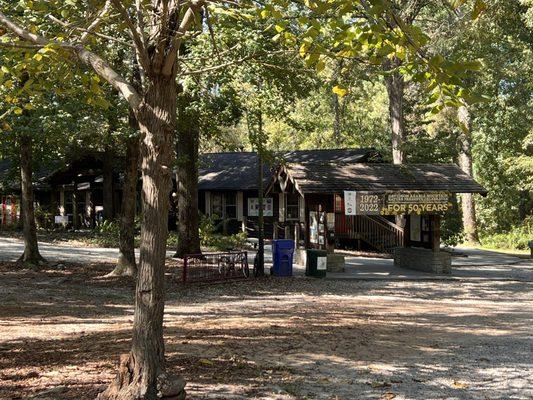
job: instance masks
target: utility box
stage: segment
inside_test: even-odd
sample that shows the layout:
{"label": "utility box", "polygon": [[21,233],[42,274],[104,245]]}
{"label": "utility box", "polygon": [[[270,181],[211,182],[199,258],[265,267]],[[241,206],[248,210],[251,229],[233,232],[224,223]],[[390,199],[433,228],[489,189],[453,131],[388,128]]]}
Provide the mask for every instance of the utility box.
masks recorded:
{"label": "utility box", "polygon": [[327,267],[327,250],[309,249],[308,248],[307,252],[306,273],[305,271],[306,276],[310,276],[320,278],[326,277]]}
{"label": "utility box", "polygon": [[272,247],[273,267],[272,271],[275,276],[293,276],[293,258],[295,245],[293,240],[283,239],[272,240]]}

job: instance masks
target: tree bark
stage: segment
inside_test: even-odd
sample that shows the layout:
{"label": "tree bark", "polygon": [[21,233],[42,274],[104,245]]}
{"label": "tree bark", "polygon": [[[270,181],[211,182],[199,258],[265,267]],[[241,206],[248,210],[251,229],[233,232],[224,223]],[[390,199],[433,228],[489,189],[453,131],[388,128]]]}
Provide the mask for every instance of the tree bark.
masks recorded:
{"label": "tree bark", "polygon": [[340,146],[341,138],[341,110],[339,96],[335,93],[333,93],[333,106],[334,110],[333,133],[333,139],[336,147]]}
{"label": "tree bark", "polygon": [[122,190],[122,211],[120,221],[119,246],[119,255],[115,269],[108,276],[136,276],[137,270],[135,255],[135,222],[136,200],[136,193],[140,152],[140,142],[138,137],[131,137],[126,140],[126,161],[124,179]]}
{"label": "tree bark", "polygon": [[73,217],[73,229],[75,230],[79,229],[79,218],[78,213],[79,215],[78,204],[78,194],[76,186],[76,182],[73,182],[74,186],[72,194]]}
{"label": "tree bark", "polygon": [[[339,147],[341,145],[342,123],[342,109],[340,96],[336,93],[332,93],[333,99],[334,120],[333,123],[333,139],[335,146]],[[337,64],[334,71],[333,78],[333,82],[337,83],[340,77],[342,70],[343,64],[343,60],[339,60]]]}
{"label": "tree bark", "polygon": [[21,192],[21,209],[23,224],[24,252],[19,261],[36,266],[44,260],[39,251],[36,231],[36,227],[34,205],[34,197],[32,183],[32,172],[33,142],[31,135],[24,134],[19,137],[20,149]]}
{"label": "tree bark", "polygon": [[201,254],[198,219],[198,151],[200,131],[196,118],[183,115],[180,119],[178,131],[177,145],[176,149],[177,153],[177,197],[178,219],[177,223],[178,233],[178,242],[176,254],[173,257],[183,258],[186,254]]}
{"label": "tree bark", "polygon": [[114,174],[113,167],[115,156],[114,151],[109,147],[107,147],[104,152],[103,159],[103,214],[104,220],[111,220],[115,217],[114,204]]}
{"label": "tree bark", "polygon": [[[263,179],[264,181],[263,165],[262,146],[258,146],[257,152],[258,154],[258,200],[259,204],[258,217],[258,241],[257,268],[254,275],[260,277],[265,275],[264,266],[264,210],[263,206],[264,198],[264,190]],[[262,112],[260,110],[258,116],[258,129],[259,137],[263,138]]]}
{"label": "tree bark", "polygon": [[[458,138],[459,152],[458,159],[460,168],[471,178],[473,174],[473,167],[471,147],[472,147],[472,140],[469,109],[464,105],[458,108],[458,118],[460,126],[460,132]],[[461,194],[461,202],[463,218],[463,229],[466,235],[467,242],[479,244],[479,239],[477,229],[477,222],[474,195],[470,193]]]}
{"label": "tree bark", "polygon": [[[394,164],[403,164],[405,158],[404,154],[405,128],[403,107],[404,89],[404,78],[398,71],[392,70],[389,75],[386,75],[385,80],[389,101],[389,114],[391,126],[391,133],[392,155]],[[399,67],[399,60],[390,63],[386,68],[390,70]]]}
{"label": "tree bark", "polygon": [[184,398],[183,379],[175,378],[165,375],[163,330],[164,296],[164,274],[168,220],[169,195],[171,188],[171,174],[172,146],[176,115],[176,91],[174,79],[169,77],[154,76],[151,80],[137,116],[141,135],[143,221],[141,231],[140,261],[135,294],[135,307],[132,348],[130,353],[121,357],[121,366],[115,380],[99,398],[104,399],[129,400],[152,400],[158,398]]}

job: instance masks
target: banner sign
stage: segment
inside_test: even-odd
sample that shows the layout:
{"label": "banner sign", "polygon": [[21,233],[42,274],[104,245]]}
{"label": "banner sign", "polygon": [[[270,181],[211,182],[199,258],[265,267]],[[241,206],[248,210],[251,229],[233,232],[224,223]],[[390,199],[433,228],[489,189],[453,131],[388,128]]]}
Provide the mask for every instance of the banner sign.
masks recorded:
{"label": "banner sign", "polygon": [[345,215],[390,215],[443,213],[449,211],[452,207],[451,198],[451,194],[447,192],[407,192],[381,193],[345,191]]}

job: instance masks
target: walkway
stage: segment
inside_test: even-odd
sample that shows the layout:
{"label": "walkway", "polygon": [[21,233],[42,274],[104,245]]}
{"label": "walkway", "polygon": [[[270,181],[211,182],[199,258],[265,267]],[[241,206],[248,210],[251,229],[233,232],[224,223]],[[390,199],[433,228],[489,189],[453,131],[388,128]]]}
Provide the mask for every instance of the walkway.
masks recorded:
{"label": "walkway", "polygon": [[[118,249],[112,248],[86,247],[74,247],[66,245],[62,245],[43,242],[39,242],[39,249],[42,256],[49,262],[60,263],[64,262],[81,263],[116,262],[118,255]],[[0,237],[0,261],[14,262],[18,259],[24,250],[24,246],[22,240],[15,238]],[[168,251],[166,256],[170,257],[173,255],[173,251]]]}
{"label": "walkway", "polygon": [[[344,273],[328,273],[327,279],[385,280],[453,280],[458,278],[465,279],[495,279],[533,281],[533,262],[504,254],[485,250],[465,248],[455,248],[456,254],[452,260],[452,276],[437,275],[394,267],[392,259],[374,258],[365,258],[353,256],[346,256],[346,269]],[[78,247],[40,242],[39,244],[41,253],[48,261],[58,263],[66,262],[81,263],[114,262],[118,255],[118,250],[113,248]],[[0,237],[0,261],[15,262],[23,251],[23,243],[20,239]],[[267,272],[272,262],[271,248],[268,244],[265,248],[265,259]],[[305,272],[305,267],[294,265],[294,272],[296,276],[303,276]],[[250,252],[250,262],[253,263],[254,252]],[[171,257],[174,251],[168,251],[166,256]]]}

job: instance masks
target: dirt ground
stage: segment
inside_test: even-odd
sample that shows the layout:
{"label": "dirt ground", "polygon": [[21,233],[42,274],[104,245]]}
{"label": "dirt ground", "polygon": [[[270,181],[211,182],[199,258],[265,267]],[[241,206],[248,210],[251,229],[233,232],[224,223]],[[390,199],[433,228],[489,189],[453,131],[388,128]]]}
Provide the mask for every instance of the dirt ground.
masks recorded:
{"label": "dirt ground", "polygon": [[[300,278],[269,278],[207,286],[183,286],[173,280],[175,270],[170,267],[168,276],[165,333],[168,368],[183,375],[188,380],[187,389],[190,399],[533,399],[533,301],[531,280],[397,281],[331,281]],[[112,264],[51,266],[45,271],[20,270],[5,262],[0,268],[0,399],[93,399],[113,377],[119,355],[128,351],[133,317],[133,283],[127,279],[100,277],[112,269]]]}

